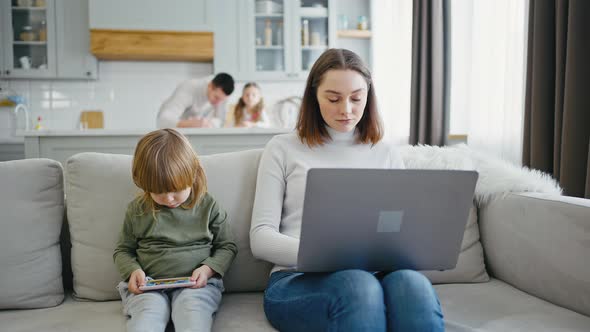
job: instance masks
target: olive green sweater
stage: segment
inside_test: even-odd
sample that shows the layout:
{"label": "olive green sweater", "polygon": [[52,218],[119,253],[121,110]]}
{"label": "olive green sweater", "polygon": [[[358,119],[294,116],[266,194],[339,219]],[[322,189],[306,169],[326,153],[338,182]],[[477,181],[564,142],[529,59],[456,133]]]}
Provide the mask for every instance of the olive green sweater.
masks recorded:
{"label": "olive green sweater", "polygon": [[149,211],[145,212],[138,198],[129,203],[120,235],[113,257],[123,280],[127,280],[135,269],[143,269],[147,276],[154,278],[160,278],[183,277],[192,275],[193,270],[202,265],[206,265],[222,276],[230,266],[237,252],[237,247],[233,239],[227,219],[227,214],[217,203],[212,196],[207,193],[192,209],[159,207],[159,211],[154,214]]}

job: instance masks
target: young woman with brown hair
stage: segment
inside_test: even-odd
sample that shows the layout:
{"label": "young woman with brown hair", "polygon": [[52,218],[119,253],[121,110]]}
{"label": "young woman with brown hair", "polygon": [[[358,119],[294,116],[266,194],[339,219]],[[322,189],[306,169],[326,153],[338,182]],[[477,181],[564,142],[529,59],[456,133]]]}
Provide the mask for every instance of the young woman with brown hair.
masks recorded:
{"label": "young woman with brown hair", "polygon": [[382,142],[383,132],[375,98],[375,91],[370,72],[357,55],[345,49],[330,49],[322,54],[313,66],[308,77],[295,133],[275,136],[267,145],[260,161],[250,235],[251,248],[255,256],[275,264],[265,293],[264,306],[266,316],[274,327],[282,331],[444,331],[444,324],[441,308],[431,283],[419,272],[403,270],[377,275],[363,270],[346,270],[327,273],[305,273],[295,272],[298,251],[304,192],[307,170],[311,168],[404,168],[403,160],[391,145]]}

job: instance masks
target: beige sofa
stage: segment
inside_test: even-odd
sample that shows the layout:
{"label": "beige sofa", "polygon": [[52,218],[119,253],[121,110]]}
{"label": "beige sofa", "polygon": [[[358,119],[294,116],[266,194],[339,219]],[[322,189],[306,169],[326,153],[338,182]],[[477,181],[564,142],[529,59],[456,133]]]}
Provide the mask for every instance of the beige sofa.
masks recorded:
{"label": "beige sofa", "polygon": [[[46,159],[0,162],[0,226],[0,331],[125,331],[125,320],[115,287],[120,278],[112,261],[112,254],[127,202],[137,193],[130,176],[131,156],[93,153],[84,153],[72,157],[63,168],[59,163]],[[444,274],[426,273],[433,281],[441,301],[448,331],[590,331],[590,201],[544,193],[504,193],[501,198],[481,202],[472,210],[457,269]],[[213,327],[213,331],[273,331],[262,309],[263,293],[271,266],[254,258],[250,252],[248,236],[260,150],[202,156],[211,192],[227,210],[240,252],[225,279],[226,292]],[[421,151],[409,147],[403,155],[409,167],[420,167],[411,159]]]}

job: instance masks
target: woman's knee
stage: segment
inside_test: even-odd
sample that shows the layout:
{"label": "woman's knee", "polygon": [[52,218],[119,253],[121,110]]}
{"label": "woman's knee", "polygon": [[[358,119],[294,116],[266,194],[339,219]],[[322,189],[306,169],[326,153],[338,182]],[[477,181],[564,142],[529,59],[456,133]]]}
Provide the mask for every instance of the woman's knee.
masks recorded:
{"label": "woman's knee", "polygon": [[405,331],[444,331],[444,323],[442,311],[435,291],[430,282],[425,276],[418,272],[409,270],[401,270],[389,274],[382,280],[388,312],[388,323],[394,330]]}
{"label": "woman's knee", "polygon": [[341,299],[345,299],[349,302],[362,305],[383,306],[383,290],[381,285],[374,275],[368,272],[360,270],[343,270],[345,271],[334,272],[330,277],[328,281],[330,286],[330,293],[334,296]]}
{"label": "woman's knee", "polygon": [[400,271],[392,272],[383,278],[382,283],[387,303],[392,304],[399,301],[404,302],[420,303],[423,305],[427,305],[438,306],[438,299],[435,291],[430,281],[421,273],[411,270],[398,270]]}
{"label": "woman's knee", "polygon": [[418,272],[411,270],[401,270],[390,273],[384,277],[382,283],[384,287],[389,288],[393,288],[417,291],[419,292],[430,291],[432,290],[432,285],[430,281],[422,274]]}

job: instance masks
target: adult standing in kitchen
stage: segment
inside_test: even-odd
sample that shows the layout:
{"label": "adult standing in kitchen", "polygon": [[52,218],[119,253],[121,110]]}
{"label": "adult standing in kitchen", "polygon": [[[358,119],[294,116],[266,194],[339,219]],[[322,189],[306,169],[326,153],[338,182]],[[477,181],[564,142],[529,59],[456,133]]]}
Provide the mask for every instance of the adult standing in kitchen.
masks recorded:
{"label": "adult standing in kitchen", "polygon": [[225,102],[227,98],[234,90],[234,81],[231,75],[224,73],[220,73],[214,76],[209,76],[202,78],[196,78],[187,80],[178,85],[171,96],[165,101],[160,108],[157,119],[157,126],[160,128],[183,127],[203,127],[207,128],[220,127],[224,124],[226,108]]}

